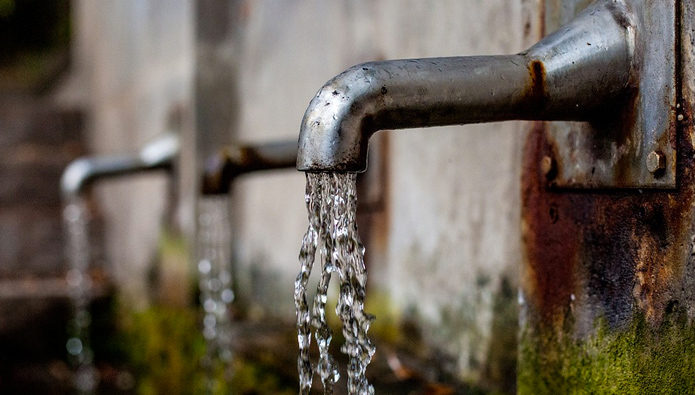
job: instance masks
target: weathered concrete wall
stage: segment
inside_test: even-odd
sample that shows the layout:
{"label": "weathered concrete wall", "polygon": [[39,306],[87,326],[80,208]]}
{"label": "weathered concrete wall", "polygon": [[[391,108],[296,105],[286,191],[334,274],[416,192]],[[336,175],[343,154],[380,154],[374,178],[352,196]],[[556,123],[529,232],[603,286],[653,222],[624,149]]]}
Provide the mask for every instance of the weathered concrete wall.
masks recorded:
{"label": "weathered concrete wall", "polygon": [[[193,25],[192,4],[190,0],[178,0],[165,2],[152,0],[140,1],[97,2],[86,0],[77,0],[75,6],[75,27],[74,70],[79,99],[89,115],[87,123],[91,153],[103,154],[135,151],[150,140],[166,131],[171,113],[176,107],[189,108],[191,104],[193,67]],[[165,207],[166,179],[159,175],[148,175],[98,184],[96,190],[98,201],[106,222],[107,257],[115,279],[131,302],[140,303],[146,301],[148,276],[156,251],[162,214]]]}
{"label": "weathered concrete wall", "polygon": [[[519,186],[521,144],[526,126],[520,122],[420,130],[391,132],[390,179],[387,273],[392,301],[402,314],[420,324],[424,338],[455,355],[457,370],[475,382],[483,380],[501,381],[492,370],[506,370],[507,380],[513,375],[513,361],[490,360],[503,357],[495,347],[513,347],[515,334],[492,333],[494,322],[513,331],[516,325],[516,289],[520,259],[519,214]],[[510,2],[454,2],[437,6],[414,2],[405,7],[411,10],[408,17],[384,20],[387,58],[433,56],[514,53],[524,49],[533,42],[536,19],[536,3]],[[395,1],[383,15],[394,15],[401,6]]]}

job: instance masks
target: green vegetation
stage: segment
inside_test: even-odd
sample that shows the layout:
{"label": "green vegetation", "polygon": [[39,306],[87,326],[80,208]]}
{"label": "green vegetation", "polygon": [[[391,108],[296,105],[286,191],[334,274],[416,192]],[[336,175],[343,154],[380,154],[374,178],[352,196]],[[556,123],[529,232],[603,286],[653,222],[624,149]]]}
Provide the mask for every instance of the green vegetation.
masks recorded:
{"label": "green vegetation", "polygon": [[119,344],[124,356],[124,363],[135,375],[135,392],[140,395],[162,394],[173,395],[221,394],[242,395],[287,395],[296,393],[297,383],[293,382],[289,383],[272,366],[261,361],[252,361],[237,357],[234,361],[231,374],[220,365],[214,366],[212,385],[201,362],[205,354],[205,342],[198,327],[198,316],[194,309],[171,308],[158,306],[123,317]]}
{"label": "green vegetation", "polygon": [[518,352],[518,328],[519,324],[518,305],[516,298],[516,289],[505,275],[501,280],[499,289],[495,295],[493,305],[493,316],[491,332],[491,341],[489,347],[486,364],[483,370],[483,381],[488,387],[496,389],[505,394],[516,394],[516,376]]}
{"label": "green vegetation", "polygon": [[0,0],[0,18],[2,18],[10,16],[14,12],[15,6],[15,1],[13,0]]}
{"label": "green vegetation", "polygon": [[[536,331],[526,330],[522,337],[518,386],[520,394],[680,394],[691,393],[695,385],[695,329],[682,309],[674,312],[657,327],[652,327],[642,315],[635,315],[630,326],[621,330],[610,329],[603,320],[597,321],[594,335],[585,339],[574,339],[566,329],[559,335],[552,330]],[[548,337],[542,335],[554,333]]]}
{"label": "green vegetation", "polygon": [[205,389],[205,373],[201,368],[201,359],[205,351],[205,342],[198,327],[197,316],[194,311],[178,308],[152,307],[142,312],[134,313],[122,319],[122,339],[121,344],[125,353],[127,365],[132,369],[136,376],[136,392],[141,395],[172,394],[203,394]]}
{"label": "green vegetation", "polygon": [[234,394],[263,395],[294,395],[297,393],[298,383],[286,383],[277,373],[277,371],[260,363],[255,363],[238,358],[235,362],[235,373],[231,381],[231,386],[234,390]]}

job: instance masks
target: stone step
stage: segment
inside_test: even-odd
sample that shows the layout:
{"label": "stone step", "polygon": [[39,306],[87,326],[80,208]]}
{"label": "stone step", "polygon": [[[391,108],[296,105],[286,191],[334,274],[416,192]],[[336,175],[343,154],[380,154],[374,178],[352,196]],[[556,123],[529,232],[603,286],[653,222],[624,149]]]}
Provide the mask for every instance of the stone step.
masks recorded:
{"label": "stone step", "polygon": [[0,101],[0,146],[0,150],[14,148],[17,144],[26,143],[49,145],[61,145],[67,143],[84,141],[84,112],[80,109],[61,108],[47,103],[43,100],[38,98],[19,98],[14,100],[8,99]]}
{"label": "stone step", "polygon": [[[33,299],[65,299],[69,298],[69,289],[64,275],[59,277],[30,278],[10,279],[0,279],[0,303],[8,301],[17,301]],[[94,298],[106,296],[111,288],[110,282],[102,275],[92,277],[93,284],[91,294]]]}
{"label": "stone step", "polygon": [[[61,208],[57,206],[35,207],[30,205],[18,206],[10,207],[0,207],[0,279],[11,278],[58,276],[67,271],[67,264],[65,256],[66,243],[67,239],[61,221]],[[90,252],[94,268],[100,269],[103,259],[102,238],[103,220],[98,216],[89,223],[90,245]]]}
{"label": "stone step", "polygon": [[[84,111],[79,108],[66,108],[58,106],[45,97],[29,95],[0,95],[0,186],[0,280],[34,277],[59,276],[67,270],[65,259],[65,240],[62,222],[62,204],[60,190],[60,179],[65,168],[72,160],[85,153],[84,134]],[[98,236],[98,224],[94,224],[89,232]],[[56,287],[45,284],[45,292],[52,292]],[[94,237],[96,252],[100,241],[99,237]],[[12,287],[15,291],[21,288]]]}

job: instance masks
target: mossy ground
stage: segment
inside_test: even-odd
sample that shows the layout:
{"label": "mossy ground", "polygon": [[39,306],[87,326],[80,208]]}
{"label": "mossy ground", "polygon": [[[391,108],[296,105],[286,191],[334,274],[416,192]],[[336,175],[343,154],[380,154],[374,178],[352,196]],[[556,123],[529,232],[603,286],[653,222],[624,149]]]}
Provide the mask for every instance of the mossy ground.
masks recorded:
{"label": "mossy ground", "polygon": [[280,395],[296,393],[297,383],[286,380],[261,361],[256,361],[237,356],[231,368],[231,376],[223,369],[214,369],[212,378],[215,384],[209,387],[210,377],[207,370],[202,367],[202,360],[205,354],[205,342],[200,331],[197,310],[190,308],[176,308],[157,306],[141,312],[125,314],[121,319],[119,343],[123,352],[123,361],[135,376],[135,393],[141,395],[159,394],[184,395],[192,394],[271,395]]}
{"label": "mossy ground", "polygon": [[657,326],[650,325],[644,316],[637,314],[627,328],[610,329],[603,319],[596,322],[594,334],[585,339],[576,339],[565,330],[561,336],[551,330],[526,330],[522,336],[518,388],[520,394],[689,394],[695,389],[695,328],[684,312],[676,310]]}

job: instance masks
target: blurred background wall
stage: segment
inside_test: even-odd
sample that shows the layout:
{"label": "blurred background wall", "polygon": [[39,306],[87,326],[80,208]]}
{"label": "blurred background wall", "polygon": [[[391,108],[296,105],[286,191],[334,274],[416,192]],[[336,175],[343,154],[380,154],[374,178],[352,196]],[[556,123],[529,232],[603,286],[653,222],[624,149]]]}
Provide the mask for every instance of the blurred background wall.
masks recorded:
{"label": "blurred background wall", "polygon": [[[106,154],[138,151],[147,142],[175,127],[182,129],[191,122],[193,69],[194,63],[194,21],[192,16],[193,4],[190,0],[161,1],[139,0],[111,2],[80,0],[73,2],[74,29],[73,72],[70,89],[77,90],[74,94],[87,115],[87,141],[91,154]],[[133,304],[142,306],[148,299],[148,287],[147,280],[155,260],[160,233],[160,227],[166,205],[167,180],[160,175],[147,175],[101,183],[96,186],[95,196],[107,220],[105,229],[106,255],[110,270],[120,290]]]}

